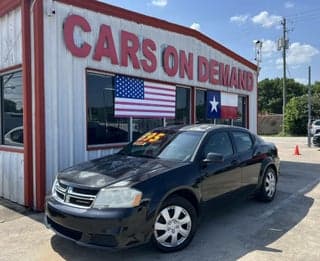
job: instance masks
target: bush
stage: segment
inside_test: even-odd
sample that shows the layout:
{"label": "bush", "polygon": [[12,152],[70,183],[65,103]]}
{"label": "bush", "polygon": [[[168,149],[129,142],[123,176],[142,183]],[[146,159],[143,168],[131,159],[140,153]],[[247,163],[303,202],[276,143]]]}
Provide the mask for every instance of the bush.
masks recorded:
{"label": "bush", "polygon": [[[286,106],[285,117],[284,121],[285,127],[285,133],[292,135],[307,135],[308,113],[308,99],[307,94],[299,97],[294,97],[290,99]],[[320,94],[317,94],[312,97],[311,103],[312,101],[312,118],[315,119],[320,118]]]}

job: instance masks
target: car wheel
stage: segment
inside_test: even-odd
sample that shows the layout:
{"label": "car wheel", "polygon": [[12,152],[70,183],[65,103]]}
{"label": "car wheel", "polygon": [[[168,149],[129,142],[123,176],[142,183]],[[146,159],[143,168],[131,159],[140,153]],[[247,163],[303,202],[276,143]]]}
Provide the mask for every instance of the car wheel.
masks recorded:
{"label": "car wheel", "polygon": [[180,250],[186,247],[191,241],[195,233],[197,225],[197,215],[196,211],[194,207],[190,202],[185,199],[181,197],[171,197],[163,204],[158,213],[154,223],[154,229],[152,238],[152,242],[155,246],[155,247],[164,252],[172,252]]}
{"label": "car wheel", "polygon": [[269,202],[273,200],[275,196],[277,183],[277,179],[275,171],[272,167],[268,167],[270,168],[267,168],[264,175],[263,180],[260,191],[259,196],[259,198],[263,201]]}

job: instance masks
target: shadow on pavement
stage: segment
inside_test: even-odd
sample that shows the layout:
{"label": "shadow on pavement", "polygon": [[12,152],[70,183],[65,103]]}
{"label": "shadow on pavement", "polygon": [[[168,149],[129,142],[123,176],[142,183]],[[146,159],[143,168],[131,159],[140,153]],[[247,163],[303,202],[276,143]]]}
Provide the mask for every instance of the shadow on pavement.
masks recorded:
{"label": "shadow on pavement", "polygon": [[270,246],[303,220],[306,216],[314,203],[314,199],[305,194],[309,192],[319,183],[319,175],[320,164],[313,164],[283,161],[281,164],[281,173],[278,185],[278,191],[275,200],[270,203],[265,203],[259,202],[245,195],[234,194],[232,197],[214,201],[209,203],[203,214],[198,230],[192,243],[183,251],[169,254],[163,254],[152,248],[150,244],[134,248],[118,251],[111,251],[94,249],[82,247],[70,241],[54,235],[51,239],[52,248],[65,260],[88,260],[92,261],[97,260],[191,260],[235,260],[253,251],[258,250],[276,253],[280,253],[284,250]]}

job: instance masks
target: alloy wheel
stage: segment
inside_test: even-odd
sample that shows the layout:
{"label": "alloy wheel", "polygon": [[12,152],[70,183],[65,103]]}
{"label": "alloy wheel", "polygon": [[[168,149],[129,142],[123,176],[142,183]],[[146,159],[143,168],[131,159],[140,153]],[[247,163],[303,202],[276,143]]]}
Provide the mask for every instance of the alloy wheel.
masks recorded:
{"label": "alloy wheel", "polygon": [[273,170],[269,170],[266,175],[265,182],[265,190],[268,197],[271,198],[275,192],[276,188],[276,178]]}

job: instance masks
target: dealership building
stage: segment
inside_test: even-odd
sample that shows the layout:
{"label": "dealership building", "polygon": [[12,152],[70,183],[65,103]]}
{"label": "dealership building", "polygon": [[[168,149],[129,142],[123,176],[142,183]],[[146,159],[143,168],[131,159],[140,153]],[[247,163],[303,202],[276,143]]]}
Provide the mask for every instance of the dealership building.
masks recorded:
{"label": "dealership building", "polygon": [[124,145],[152,128],[174,124],[207,123],[220,123],[241,126],[257,132],[257,66],[196,30],[96,1],[70,0],[0,0],[0,102],[1,106],[0,125],[0,196],[23,205],[39,210],[43,209],[45,197],[50,192],[53,181],[57,172],[78,163],[117,152]]}

